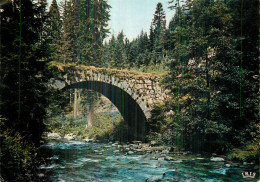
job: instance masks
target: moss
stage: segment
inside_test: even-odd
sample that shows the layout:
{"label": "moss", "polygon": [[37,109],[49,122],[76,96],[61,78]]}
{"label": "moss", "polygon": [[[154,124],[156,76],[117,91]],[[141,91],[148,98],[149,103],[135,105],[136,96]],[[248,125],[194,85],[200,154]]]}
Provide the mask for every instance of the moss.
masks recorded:
{"label": "moss", "polygon": [[126,77],[124,76],[131,77],[137,79],[145,79],[156,80],[166,74],[168,73],[166,72],[159,72],[161,71],[155,72],[151,71],[150,73],[146,73],[142,70],[130,70],[132,71],[126,70],[110,69],[104,68],[100,68],[92,66],[87,66],[79,65],[79,66],[74,63],[70,63],[64,64],[56,62],[51,62],[50,67],[56,67],[59,71],[64,72],[70,72],[80,70],[78,71],[90,70],[94,73],[101,73],[109,75],[114,75],[117,77]]}

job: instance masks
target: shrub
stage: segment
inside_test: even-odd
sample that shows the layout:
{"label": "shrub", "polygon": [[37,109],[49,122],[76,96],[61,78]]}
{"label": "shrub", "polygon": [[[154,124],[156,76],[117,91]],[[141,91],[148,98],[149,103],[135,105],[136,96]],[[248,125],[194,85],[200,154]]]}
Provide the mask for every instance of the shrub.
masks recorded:
{"label": "shrub", "polygon": [[25,141],[23,137],[17,132],[13,132],[13,131],[9,129],[3,130],[1,127],[1,120],[0,123],[0,141],[1,145],[0,152],[0,175],[4,180],[9,181],[32,181],[34,177],[33,174],[34,169],[36,169],[35,166],[34,159],[35,159],[34,155],[36,150],[34,146]]}
{"label": "shrub", "polygon": [[259,146],[257,142],[255,141],[253,142],[248,144],[243,147],[242,149],[238,148],[234,148],[227,157],[232,160],[244,161],[258,163],[259,161],[260,154],[259,150]]}

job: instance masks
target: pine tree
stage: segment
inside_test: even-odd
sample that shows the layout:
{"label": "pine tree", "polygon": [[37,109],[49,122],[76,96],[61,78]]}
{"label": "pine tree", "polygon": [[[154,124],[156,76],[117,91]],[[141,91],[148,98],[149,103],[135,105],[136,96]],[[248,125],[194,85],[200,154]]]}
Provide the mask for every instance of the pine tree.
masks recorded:
{"label": "pine tree", "polygon": [[56,0],[53,0],[51,5],[50,8],[48,16],[48,30],[50,42],[51,46],[51,51],[56,53],[58,51],[56,51],[58,47],[58,41],[60,41],[61,37],[61,29],[62,25],[59,8],[57,4]]}
{"label": "pine tree", "polygon": [[161,3],[158,3],[156,7],[156,9],[152,23],[150,29],[150,46],[152,46],[151,51],[152,49],[153,56],[155,60],[155,64],[160,63],[160,58],[164,57],[164,53],[163,55],[165,45],[166,23],[166,18],[165,13],[163,9],[163,7]]}
{"label": "pine tree", "polygon": [[0,107],[2,116],[7,119],[5,123],[7,127],[12,128],[16,131],[18,131],[24,135],[30,136],[32,141],[39,142],[43,129],[43,119],[45,115],[45,109],[47,105],[47,99],[45,96],[47,91],[46,84],[49,78],[44,73],[46,67],[41,48],[42,48],[43,40],[41,40],[41,34],[43,27],[43,23],[45,19],[44,11],[46,3],[34,3],[29,0],[19,1],[16,0],[11,3],[7,3],[1,7],[1,45],[0,49],[1,53],[1,62],[1,103]]}
{"label": "pine tree", "polygon": [[79,13],[80,11],[79,20],[79,30],[78,34],[79,34],[78,38],[79,46],[79,58],[81,64],[98,66],[102,65],[104,61],[102,56],[103,48],[103,41],[106,37],[109,32],[107,28],[108,24],[107,23],[109,19],[109,9],[110,7],[105,0],[96,1],[92,0],[92,1],[85,0],[80,2]]}
{"label": "pine tree", "polygon": [[189,11],[184,10],[184,8],[180,9],[175,19],[174,38],[174,47],[173,54],[175,59],[171,63],[171,75],[166,80],[168,86],[174,95],[170,104],[171,108],[174,112],[173,121],[169,124],[176,129],[176,145],[187,150],[200,151],[204,150],[221,152],[226,151],[237,142],[232,138],[236,122],[241,124],[241,119],[239,115],[239,64],[239,52],[236,48],[236,38],[231,33],[234,27],[232,25],[232,17],[230,11],[223,1],[210,1],[196,0],[187,3]]}
{"label": "pine tree", "polygon": [[118,35],[115,43],[114,54],[114,61],[117,66],[117,68],[121,68],[119,69],[126,67],[126,64],[128,64],[127,60],[126,49],[125,51],[124,35],[123,31],[121,31]]}

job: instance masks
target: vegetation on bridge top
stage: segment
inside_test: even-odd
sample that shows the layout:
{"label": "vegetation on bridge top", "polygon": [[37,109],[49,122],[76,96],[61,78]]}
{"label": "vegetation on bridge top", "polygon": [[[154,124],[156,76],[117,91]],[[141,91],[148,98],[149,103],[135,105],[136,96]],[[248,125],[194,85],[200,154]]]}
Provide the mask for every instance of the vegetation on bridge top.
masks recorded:
{"label": "vegetation on bridge top", "polygon": [[109,68],[105,68],[93,66],[79,65],[78,65],[74,63],[70,63],[66,64],[54,61],[53,61],[49,64],[49,68],[52,69],[56,69],[64,74],[69,73],[73,73],[79,71],[93,71],[93,73],[102,73],[106,75],[114,75],[117,77],[124,77],[126,76],[131,78],[140,79],[147,79],[154,80],[158,78],[160,79],[161,78],[167,74],[168,73],[165,69],[163,72],[159,71],[143,72],[141,70],[135,69],[129,70],[125,68],[126,69]]}

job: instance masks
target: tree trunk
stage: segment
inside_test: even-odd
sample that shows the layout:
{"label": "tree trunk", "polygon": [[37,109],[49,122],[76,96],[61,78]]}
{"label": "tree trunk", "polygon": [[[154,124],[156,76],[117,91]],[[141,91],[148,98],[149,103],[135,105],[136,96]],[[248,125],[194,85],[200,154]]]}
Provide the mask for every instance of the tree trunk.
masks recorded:
{"label": "tree trunk", "polygon": [[88,128],[92,127],[93,125],[94,127],[94,115],[95,101],[95,95],[93,94],[96,94],[92,92],[90,95],[89,101],[90,101],[89,107],[89,111],[88,124]]}
{"label": "tree trunk", "polygon": [[[94,124],[94,106],[93,104],[90,108],[88,120],[88,128],[92,127]],[[91,103],[94,104],[94,103],[95,102]]]}
{"label": "tree trunk", "polygon": [[75,88],[74,93],[74,119],[78,118],[77,117],[77,91]]}

